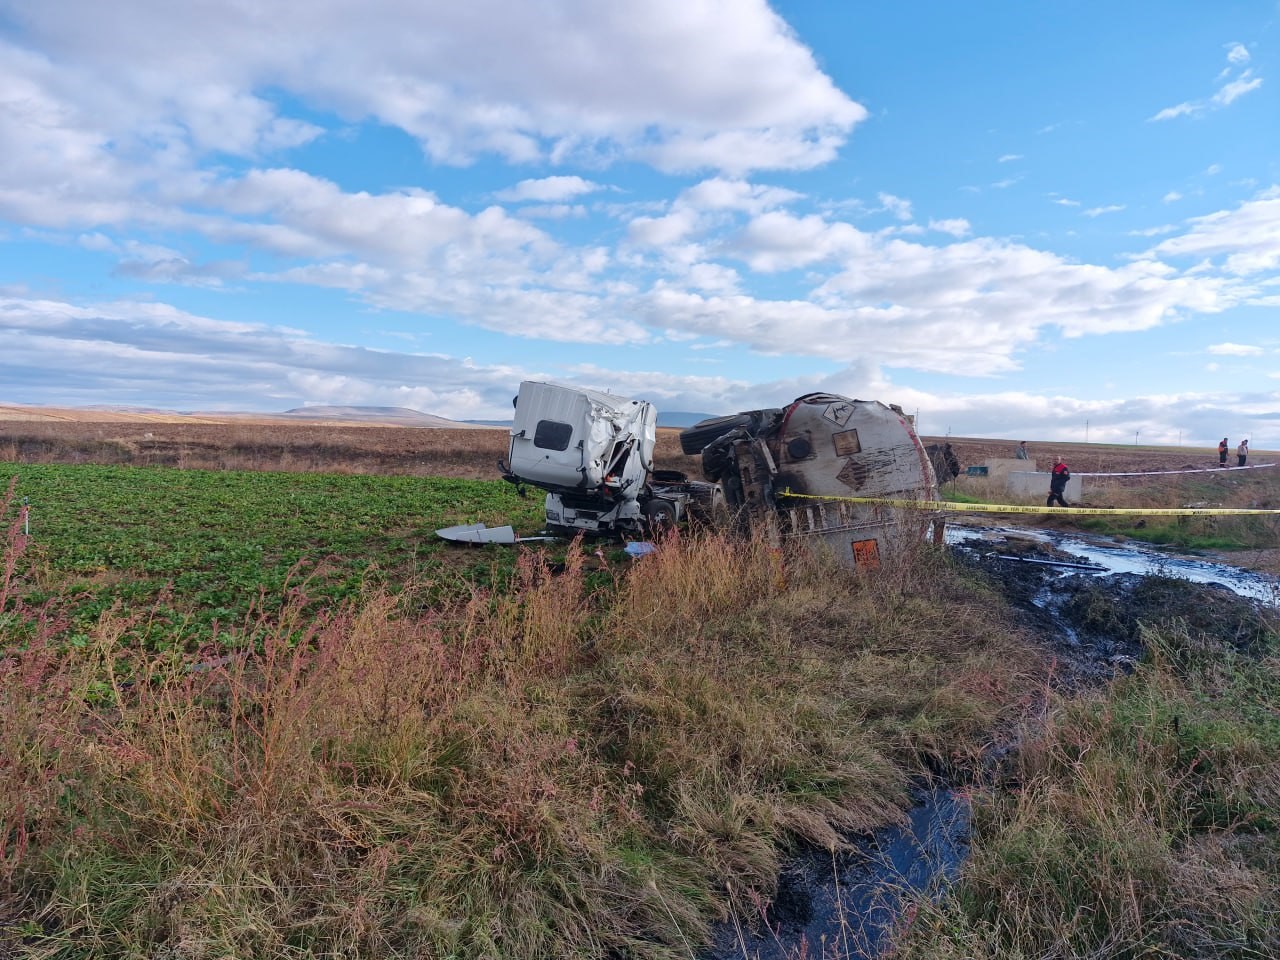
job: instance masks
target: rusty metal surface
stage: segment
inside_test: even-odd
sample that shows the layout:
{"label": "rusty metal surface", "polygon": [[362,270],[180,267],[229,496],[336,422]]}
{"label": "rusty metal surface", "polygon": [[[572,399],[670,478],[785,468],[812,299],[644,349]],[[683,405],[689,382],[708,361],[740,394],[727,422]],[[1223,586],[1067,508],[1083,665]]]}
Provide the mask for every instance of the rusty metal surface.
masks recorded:
{"label": "rusty metal surface", "polygon": [[[924,448],[904,414],[881,403],[821,394],[802,397],[786,408],[780,428],[763,443],[777,467],[771,483],[775,495],[785,490],[817,497],[861,496],[937,500],[938,494],[934,472]],[[843,564],[855,568],[874,567],[927,540],[941,541],[942,514],[904,517],[901,511],[879,506],[832,502],[786,503],[785,498],[777,505],[775,525],[783,537],[807,537],[826,546]]]}

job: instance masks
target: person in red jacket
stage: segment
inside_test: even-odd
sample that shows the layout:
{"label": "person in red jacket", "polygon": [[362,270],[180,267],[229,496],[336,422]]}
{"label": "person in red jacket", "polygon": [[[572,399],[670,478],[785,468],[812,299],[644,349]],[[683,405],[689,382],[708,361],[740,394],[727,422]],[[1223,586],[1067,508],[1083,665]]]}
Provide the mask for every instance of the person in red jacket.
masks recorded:
{"label": "person in red jacket", "polygon": [[1052,506],[1055,501],[1064,508],[1069,506],[1063,496],[1067,483],[1070,478],[1070,472],[1067,465],[1059,455],[1054,461],[1051,477],[1050,491],[1045,506]]}
{"label": "person in red jacket", "polygon": [[1224,437],[1218,446],[1218,450],[1220,467],[1225,467],[1229,445],[1228,442],[1228,438]]}

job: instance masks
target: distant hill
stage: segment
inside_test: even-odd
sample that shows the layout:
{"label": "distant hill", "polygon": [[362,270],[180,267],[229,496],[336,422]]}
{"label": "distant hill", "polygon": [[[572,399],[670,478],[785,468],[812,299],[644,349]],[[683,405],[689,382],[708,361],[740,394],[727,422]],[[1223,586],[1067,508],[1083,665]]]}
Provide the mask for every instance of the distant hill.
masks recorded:
{"label": "distant hill", "polygon": [[297,422],[432,428],[481,428],[486,424],[453,420],[402,407],[316,405],[297,408],[281,412],[203,411],[179,411],[133,406],[100,405],[81,407],[54,407],[13,404],[0,401],[0,421],[61,422],[113,422],[184,423]]}
{"label": "distant hill", "polygon": [[[666,413],[659,411],[657,418],[657,426],[667,428],[685,428],[715,415],[701,413],[685,412],[674,412]],[[510,428],[513,422],[509,420],[466,420],[461,422],[468,425]]]}
{"label": "distant hill", "polygon": [[391,424],[399,426],[440,427],[463,427],[463,422],[449,419],[404,407],[312,405],[285,411],[280,416],[298,419],[352,422],[365,422]]}

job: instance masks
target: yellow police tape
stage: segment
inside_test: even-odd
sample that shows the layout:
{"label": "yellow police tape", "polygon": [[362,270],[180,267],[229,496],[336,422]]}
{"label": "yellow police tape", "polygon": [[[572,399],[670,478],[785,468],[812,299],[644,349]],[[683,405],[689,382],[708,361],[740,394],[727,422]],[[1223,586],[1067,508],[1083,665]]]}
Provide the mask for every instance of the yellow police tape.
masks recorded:
{"label": "yellow police tape", "polygon": [[[1064,508],[1028,506],[981,504],[966,504],[944,501],[924,501],[878,498],[821,496],[798,494],[786,489],[776,495],[781,498],[806,499],[830,502],[845,502],[958,513],[1014,513],[1041,514],[1058,512]],[[1072,515],[1115,515],[1182,516],[1258,515],[1280,515],[1280,510],[1232,508],[1098,508],[1073,506],[1065,509]]]}

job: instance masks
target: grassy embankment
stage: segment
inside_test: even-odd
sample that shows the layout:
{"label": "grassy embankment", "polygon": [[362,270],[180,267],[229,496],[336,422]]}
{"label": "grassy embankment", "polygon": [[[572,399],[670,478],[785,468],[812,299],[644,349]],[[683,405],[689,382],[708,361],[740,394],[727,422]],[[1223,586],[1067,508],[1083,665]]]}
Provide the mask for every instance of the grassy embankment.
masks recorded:
{"label": "grassy embankment", "polygon": [[[8,497],[0,601],[0,926],[17,956],[221,956],[688,957],[727,909],[750,918],[770,895],[784,846],[801,839],[826,844],[898,817],[912,777],[978,764],[995,732],[1029,716],[1044,693],[1044,666],[989,590],[930,550],[876,574],[853,576],[812,559],[711,536],[681,537],[627,570],[615,553],[606,571],[574,548],[550,558],[531,549],[460,551],[429,542],[429,530],[457,519],[448,503],[469,495],[480,511],[504,484],[418,485],[420,500],[392,478],[323,478],[313,497],[297,475],[222,475],[73,467],[11,468],[39,511],[30,542]],[[1012,782],[980,796],[974,863],[951,907],[912,926],[921,954],[1074,955],[1097,943],[1157,942],[1161,930],[1252,947],[1276,932],[1264,890],[1276,889],[1276,656],[1273,633],[1260,632],[1247,656],[1209,656],[1209,642],[1167,626],[1158,660],[1091,700],[1058,704],[1049,725],[1020,751]],[[149,548],[76,558],[150,528]],[[304,562],[306,528],[325,561],[293,581],[281,573]],[[182,484],[182,511],[146,503],[168,484]],[[259,510],[247,525],[240,504],[239,483],[251,483]],[[1179,891],[1226,878],[1197,908]],[[260,549],[270,562],[246,562],[234,545]],[[180,588],[181,571],[195,566],[202,579]],[[368,513],[358,524],[344,505],[359,501]]]}
{"label": "grassy embankment", "polygon": [[[245,956],[686,957],[729,909],[749,918],[771,894],[784,846],[802,839],[825,844],[898,818],[913,776],[975,761],[992,733],[1025,711],[1037,692],[1038,659],[1001,616],[995,598],[931,553],[874,576],[853,577],[811,560],[712,536],[675,539],[630,569],[588,570],[599,561],[572,548],[551,558],[531,549],[460,550],[429,542],[428,530],[447,519],[439,503],[415,529],[418,553],[342,509],[319,523],[343,527],[343,554],[329,560],[340,576],[281,579],[292,552],[266,545],[298,538],[298,518],[317,508],[305,485],[323,483],[323,501],[376,503],[381,480],[64,467],[13,468],[38,511],[29,542],[15,521],[6,540],[0,678],[0,903],[10,951],[33,956]],[[492,482],[442,488],[421,481],[443,501],[507,489]],[[253,486],[254,522],[225,506],[240,482]],[[183,511],[148,503],[164,484],[181,485]],[[459,589],[457,556],[487,565],[468,590]],[[253,582],[233,543],[267,555]],[[350,593],[351,559],[359,557],[365,588]],[[215,626],[202,609],[209,591],[223,611]],[[201,568],[189,590],[177,584],[187,564]],[[135,532],[155,526],[161,533],[135,550]]]}

